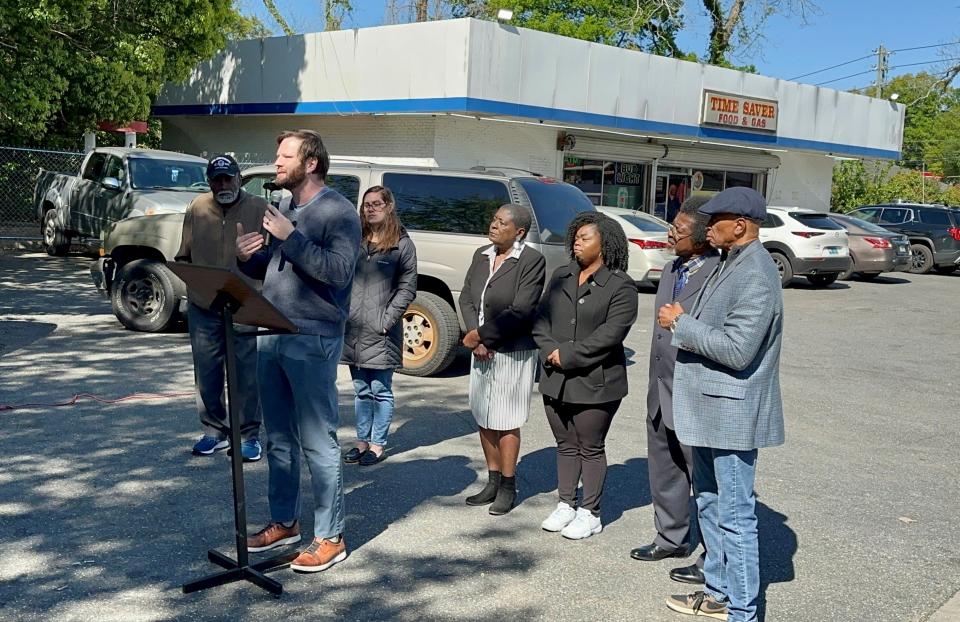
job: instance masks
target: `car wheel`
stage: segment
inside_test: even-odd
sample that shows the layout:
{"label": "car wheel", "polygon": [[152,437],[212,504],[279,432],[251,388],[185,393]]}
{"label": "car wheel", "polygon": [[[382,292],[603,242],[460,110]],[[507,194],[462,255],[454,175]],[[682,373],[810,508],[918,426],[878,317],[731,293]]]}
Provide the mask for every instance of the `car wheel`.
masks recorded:
{"label": "car wheel", "polygon": [[911,245],[911,261],[909,265],[908,272],[916,274],[926,274],[933,268],[934,262],[932,250],[923,244],[915,243]]}
{"label": "car wheel", "polygon": [[777,267],[781,280],[782,287],[785,287],[789,284],[793,277],[793,270],[788,258],[780,252],[771,251],[770,255]]}
{"label": "car wheel", "polygon": [[163,263],[149,259],[138,259],[125,264],[120,268],[111,288],[111,299],[113,312],[121,323],[128,329],[143,332],[162,332],[171,327],[178,319],[177,315],[178,299],[174,286],[174,275]]}
{"label": "car wheel", "polygon": [[839,280],[850,280],[857,272],[855,271],[856,265],[856,260],[853,254],[851,252],[850,256],[851,264],[851,268],[843,272],[838,276]]}
{"label": "car wheel", "polygon": [[440,372],[450,365],[456,355],[460,334],[460,328],[455,310],[445,300],[434,294],[427,292],[419,292],[403,316],[403,367],[401,373],[414,376],[429,376]]}
{"label": "car wheel", "polygon": [[882,273],[874,272],[867,273],[858,273],[859,278],[866,281],[871,281],[877,278]]}
{"label": "car wheel", "polygon": [[839,273],[832,273],[828,274],[824,274],[810,275],[805,278],[814,286],[819,287],[826,287],[834,283],[838,279]]}
{"label": "car wheel", "polygon": [[68,253],[70,246],[70,239],[57,223],[57,213],[55,209],[50,209],[45,213],[43,221],[43,242],[46,253],[52,256],[64,256]]}
{"label": "car wheel", "polygon": [[957,266],[939,266],[935,268],[935,269],[938,274],[951,274],[957,271]]}

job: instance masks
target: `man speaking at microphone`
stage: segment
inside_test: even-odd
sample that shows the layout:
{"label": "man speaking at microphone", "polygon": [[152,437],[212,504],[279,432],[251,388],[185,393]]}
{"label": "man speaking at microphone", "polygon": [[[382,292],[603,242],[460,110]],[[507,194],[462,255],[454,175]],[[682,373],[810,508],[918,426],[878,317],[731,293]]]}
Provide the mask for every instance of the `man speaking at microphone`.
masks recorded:
{"label": "man speaking at microphone", "polygon": [[258,232],[247,233],[239,226],[235,252],[241,270],[250,277],[263,279],[263,296],[298,327],[298,333],[258,336],[258,375],[266,434],[269,471],[268,491],[271,522],[248,539],[248,549],[255,553],[299,542],[301,451],[310,472],[314,503],[314,538],[291,564],[292,569],[303,572],[320,572],[345,559],[343,478],[337,430],[339,419],[336,379],[355,268],[360,246],[361,228],[356,206],[325,184],[330,159],[318,133],[308,130],[283,132],[277,139],[276,184],[292,193],[276,208],[269,206],[262,222],[270,240]]}

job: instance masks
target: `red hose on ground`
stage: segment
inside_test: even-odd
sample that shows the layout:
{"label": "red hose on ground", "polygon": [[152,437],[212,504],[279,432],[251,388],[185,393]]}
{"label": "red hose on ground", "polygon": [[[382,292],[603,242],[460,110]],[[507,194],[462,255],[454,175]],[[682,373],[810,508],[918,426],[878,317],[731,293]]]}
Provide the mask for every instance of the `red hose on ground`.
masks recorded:
{"label": "red hose on ground", "polygon": [[172,393],[136,393],[121,397],[112,399],[99,397],[88,393],[83,393],[77,394],[67,401],[54,403],[0,404],[0,411],[10,411],[20,409],[50,407],[58,407],[74,405],[80,400],[86,398],[104,404],[113,404],[128,401],[158,399],[168,399],[188,397],[192,397],[196,394],[193,392],[176,392]]}

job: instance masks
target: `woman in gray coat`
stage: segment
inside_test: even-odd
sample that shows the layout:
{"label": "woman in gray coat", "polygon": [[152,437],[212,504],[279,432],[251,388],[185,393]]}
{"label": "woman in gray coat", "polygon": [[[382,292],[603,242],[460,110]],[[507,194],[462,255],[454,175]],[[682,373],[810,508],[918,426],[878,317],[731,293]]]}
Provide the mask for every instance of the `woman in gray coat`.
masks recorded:
{"label": "woman in gray coat", "polygon": [[360,214],[362,230],[361,252],[356,267],[341,362],[349,366],[355,389],[355,407],[357,427],[357,443],[344,457],[344,462],[366,466],[384,460],[387,437],[394,410],[392,379],[394,370],[402,366],[402,316],[416,295],[417,263],[415,246],[402,227],[396,212],[393,194],[387,187],[373,186],[364,193]]}

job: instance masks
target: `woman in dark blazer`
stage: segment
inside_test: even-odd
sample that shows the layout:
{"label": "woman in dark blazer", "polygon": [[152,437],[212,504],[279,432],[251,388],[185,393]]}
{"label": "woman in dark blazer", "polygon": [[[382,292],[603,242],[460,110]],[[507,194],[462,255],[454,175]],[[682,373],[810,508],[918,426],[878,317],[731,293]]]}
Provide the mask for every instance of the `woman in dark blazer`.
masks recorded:
{"label": "woman in dark blazer", "polygon": [[[554,272],[539,306],[533,333],[544,369],[539,383],[546,413],[557,443],[557,461],[559,502],[557,508],[542,524],[542,528],[572,539],[586,538],[601,531],[600,503],[606,470],[605,438],[622,398],[627,395],[626,359],[622,343],[637,317],[637,292],[635,284],[627,275],[628,242],[622,229],[615,221],[599,212],[586,212],[576,216],[567,229],[567,245],[572,261]],[[576,510],[576,489],[581,479],[583,483],[582,502]]]}
{"label": "woman in dark blazer", "polygon": [[490,505],[489,514],[502,516],[513,508],[516,497],[515,472],[520,446],[520,428],[528,418],[537,362],[537,348],[531,336],[534,314],[545,282],[545,259],[539,252],[522,244],[532,223],[530,211],[521,205],[507,204],[499,208],[490,225],[488,235],[492,245],[477,249],[466,277],[459,301],[467,332],[462,343],[473,352],[470,376],[470,407],[479,428],[480,439],[488,469],[488,480],[482,491],[465,499],[468,505]]}

